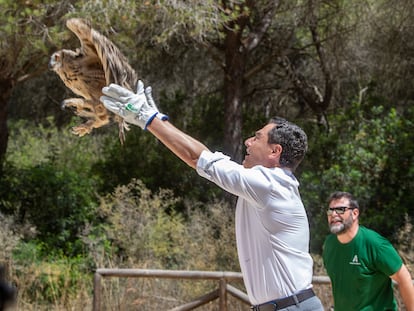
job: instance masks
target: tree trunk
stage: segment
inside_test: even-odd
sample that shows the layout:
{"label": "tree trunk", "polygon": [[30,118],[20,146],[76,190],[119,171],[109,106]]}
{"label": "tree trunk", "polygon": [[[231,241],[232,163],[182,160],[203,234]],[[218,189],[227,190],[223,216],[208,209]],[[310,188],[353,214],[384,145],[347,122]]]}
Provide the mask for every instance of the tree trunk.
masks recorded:
{"label": "tree trunk", "polygon": [[234,161],[241,163],[243,146],[242,135],[242,127],[243,123],[242,112],[242,105],[244,81],[243,77],[244,75],[245,61],[246,57],[236,49],[232,49],[226,57],[226,63],[230,65],[225,72],[224,86],[225,110],[225,118],[224,137],[226,149],[224,151],[231,156]]}
{"label": "tree trunk", "polygon": [[[225,56],[224,81],[225,117],[224,137],[226,146],[224,151],[230,155],[234,161],[241,163],[242,159],[243,143],[242,136],[243,114],[242,112],[244,92],[247,86],[245,77],[247,69],[247,61],[252,50],[258,46],[267,30],[270,26],[278,5],[278,1],[270,1],[259,19],[255,20],[252,16],[256,9],[256,2],[253,0],[246,0],[242,6],[239,12],[250,12],[250,14],[241,14],[227,24],[224,30],[225,34],[224,50]],[[229,3],[223,0],[223,12],[227,11]]]}
{"label": "tree trunk", "polygon": [[7,124],[8,110],[7,106],[9,101],[12,90],[12,81],[8,79],[9,80],[0,80],[0,168],[4,160],[7,148],[8,140],[8,136],[9,136]]}
{"label": "tree trunk", "polygon": [[242,109],[243,91],[245,83],[244,78],[246,68],[246,64],[248,56],[248,51],[243,43],[242,33],[248,21],[248,16],[241,16],[229,24],[226,32],[224,47],[225,62],[224,75],[224,84],[225,116],[224,139],[225,147],[224,151],[236,162],[241,163],[242,157],[242,126],[243,122],[242,117]]}

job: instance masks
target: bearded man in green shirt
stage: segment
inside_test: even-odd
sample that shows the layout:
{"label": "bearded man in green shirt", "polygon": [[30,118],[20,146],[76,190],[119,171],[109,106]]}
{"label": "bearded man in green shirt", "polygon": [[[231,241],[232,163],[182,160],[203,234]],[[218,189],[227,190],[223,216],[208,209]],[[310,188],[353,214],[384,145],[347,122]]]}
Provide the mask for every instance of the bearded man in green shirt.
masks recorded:
{"label": "bearded man in green shirt", "polygon": [[327,211],[328,221],[331,233],[326,239],[323,248],[323,255],[324,265],[331,280],[334,300],[334,311],[365,311],[398,310],[394,296],[392,280],[396,282],[407,311],[414,311],[414,288],[410,274],[396,250],[389,241],[374,231],[359,225],[359,206],[357,201],[349,192],[333,192],[328,200],[329,207]]}

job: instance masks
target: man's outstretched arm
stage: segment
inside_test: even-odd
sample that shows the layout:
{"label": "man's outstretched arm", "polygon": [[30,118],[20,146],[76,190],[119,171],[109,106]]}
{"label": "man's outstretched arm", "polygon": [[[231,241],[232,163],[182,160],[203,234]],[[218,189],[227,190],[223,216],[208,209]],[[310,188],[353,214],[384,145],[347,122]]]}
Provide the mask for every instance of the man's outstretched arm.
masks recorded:
{"label": "man's outstretched arm", "polygon": [[197,140],[178,129],[172,124],[168,121],[163,121],[160,119],[156,118],[148,125],[147,130],[149,131],[156,137],[169,149],[178,157],[186,163],[191,167],[195,169],[197,164],[198,159],[203,150],[209,150],[206,146]]}
{"label": "man's outstretched arm", "polygon": [[168,148],[176,155],[191,167],[195,169],[202,150],[209,150],[205,145],[178,129],[169,122],[166,115],[160,113],[153,99],[151,87],[144,88],[142,81],[138,81],[137,86],[137,92],[134,93],[116,84],[112,84],[102,89],[104,95],[100,98],[107,109],[125,119],[126,122],[137,125],[143,129],[148,130],[154,135]]}

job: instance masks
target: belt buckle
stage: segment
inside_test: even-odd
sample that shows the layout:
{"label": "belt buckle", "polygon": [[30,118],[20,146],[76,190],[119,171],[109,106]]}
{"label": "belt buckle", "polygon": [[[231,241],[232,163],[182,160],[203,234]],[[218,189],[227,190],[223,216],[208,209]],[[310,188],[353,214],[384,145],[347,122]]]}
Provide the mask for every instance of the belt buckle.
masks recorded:
{"label": "belt buckle", "polygon": [[[273,307],[272,311],[276,311],[278,310],[278,306],[277,302],[273,301],[271,302],[270,302],[264,305],[267,305],[265,306],[269,305]],[[263,310],[268,310],[268,308],[264,306],[263,306]],[[261,311],[262,309],[259,305],[258,310]]]}
{"label": "belt buckle", "polygon": [[293,300],[294,298],[295,305],[299,305],[300,302],[297,296],[298,295],[293,295]]}

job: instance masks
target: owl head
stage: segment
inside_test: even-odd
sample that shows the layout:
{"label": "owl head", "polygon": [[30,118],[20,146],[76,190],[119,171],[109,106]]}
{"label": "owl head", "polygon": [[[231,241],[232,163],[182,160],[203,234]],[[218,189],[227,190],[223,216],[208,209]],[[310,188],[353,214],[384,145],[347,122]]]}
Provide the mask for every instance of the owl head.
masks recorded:
{"label": "owl head", "polygon": [[64,63],[70,62],[80,54],[79,49],[75,49],[77,50],[75,51],[63,49],[52,54],[49,60],[48,66],[49,70],[53,71],[58,72],[64,67]]}

